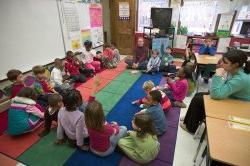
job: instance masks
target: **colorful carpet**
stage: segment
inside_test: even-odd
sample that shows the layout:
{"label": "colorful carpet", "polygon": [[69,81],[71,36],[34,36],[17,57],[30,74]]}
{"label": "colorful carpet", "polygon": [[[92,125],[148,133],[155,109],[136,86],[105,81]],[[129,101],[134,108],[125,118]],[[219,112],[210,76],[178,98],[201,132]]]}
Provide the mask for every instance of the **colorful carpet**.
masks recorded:
{"label": "colorful carpet", "polygon": [[[11,138],[5,134],[0,137],[0,151],[26,164],[31,165],[93,165],[114,166],[121,165],[119,166],[139,165],[115,151],[112,155],[105,157],[99,157],[89,152],[86,152],[74,149],[65,144],[60,146],[54,145],[54,142],[56,138],[56,133],[54,130],[48,135],[39,140],[37,135],[38,131],[23,136],[23,138]],[[157,85],[163,81],[161,74],[159,74],[152,76],[150,75],[130,74],[130,71],[124,71],[124,66],[118,67],[119,70],[115,73],[113,70],[101,75],[102,83],[96,96],[97,100],[101,102],[103,105],[107,121],[117,121],[120,125],[124,125],[128,127],[128,129],[132,129],[131,125],[131,121],[134,115],[139,109],[138,107],[131,104],[132,101],[145,95],[141,85],[147,80],[152,80]],[[168,124],[167,132],[160,138],[161,146],[160,152],[156,160],[148,165],[163,166],[172,165],[173,161],[176,138],[178,126],[179,109],[174,108],[167,113],[166,116]],[[84,84],[77,86],[85,100],[89,97],[94,79],[90,79]]]}

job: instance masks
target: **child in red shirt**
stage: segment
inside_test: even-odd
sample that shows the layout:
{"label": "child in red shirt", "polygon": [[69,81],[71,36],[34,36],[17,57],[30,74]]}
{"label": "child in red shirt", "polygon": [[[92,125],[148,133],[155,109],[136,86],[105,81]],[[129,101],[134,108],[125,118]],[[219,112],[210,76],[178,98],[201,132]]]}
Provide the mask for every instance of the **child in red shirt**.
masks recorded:
{"label": "child in red shirt", "polygon": [[124,137],[126,135],[127,129],[125,126],[120,126],[115,122],[110,123],[110,124],[105,121],[105,118],[103,110],[102,104],[97,101],[92,101],[87,107],[85,113],[85,121],[88,131],[90,143],[90,148],[92,152],[100,156],[106,156],[112,154],[115,149],[118,142],[120,138]]}
{"label": "child in red shirt", "polygon": [[11,86],[10,93],[10,97],[13,98],[22,90],[25,86],[23,82],[23,76],[21,71],[20,70],[12,69],[13,70],[9,70],[7,74],[7,78],[13,83]]}

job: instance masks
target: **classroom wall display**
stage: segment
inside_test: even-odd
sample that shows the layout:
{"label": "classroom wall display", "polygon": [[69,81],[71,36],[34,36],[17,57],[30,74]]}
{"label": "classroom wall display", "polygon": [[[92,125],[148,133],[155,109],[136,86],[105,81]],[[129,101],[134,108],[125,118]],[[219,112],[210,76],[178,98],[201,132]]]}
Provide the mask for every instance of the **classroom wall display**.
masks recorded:
{"label": "classroom wall display", "polygon": [[187,36],[185,35],[175,35],[174,48],[185,49],[186,49],[187,41]]}
{"label": "classroom wall display", "polygon": [[159,53],[159,57],[163,57],[161,56],[163,55],[166,48],[167,47],[169,46],[169,38],[154,38],[152,42],[152,48],[153,50],[157,50]]}
{"label": "classroom wall display", "polygon": [[227,52],[228,49],[226,48],[229,47],[231,39],[230,37],[226,38],[219,38],[219,40],[217,48],[217,52],[219,53],[223,53]]}
{"label": "classroom wall display", "polygon": [[[81,51],[83,47],[84,42],[87,40],[91,40],[93,43],[93,47],[98,47],[102,45],[103,45],[103,28],[102,7],[100,3],[91,3],[94,2],[98,2],[96,1],[85,1],[67,0],[63,0],[61,3],[60,14],[61,12],[61,20],[66,50],[79,51]],[[78,28],[71,29],[69,28],[72,27],[76,27]]]}
{"label": "classroom wall display", "polygon": [[129,4],[128,2],[119,2],[119,18],[122,19],[129,19],[130,15],[130,11]]}
{"label": "classroom wall display", "polygon": [[93,45],[93,47],[97,47],[104,44],[103,33],[103,27],[94,27],[96,28],[91,28],[91,38]]}
{"label": "classroom wall display", "polygon": [[91,18],[90,21],[91,27],[99,27],[103,26],[102,17],[102,8],[100,4],[91,4],[89,8],[90,18]]}

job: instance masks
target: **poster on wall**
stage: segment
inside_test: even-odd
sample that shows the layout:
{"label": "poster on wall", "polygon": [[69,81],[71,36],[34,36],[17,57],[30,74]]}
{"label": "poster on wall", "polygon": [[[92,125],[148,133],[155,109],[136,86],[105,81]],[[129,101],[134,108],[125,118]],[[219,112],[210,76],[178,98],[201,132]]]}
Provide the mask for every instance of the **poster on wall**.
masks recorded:
{"label": "poster on wall", "polygon": [[91,34],[90,29],[85,29],[87,30],[81,30],[81,39],[83,45],[86,40],[91,40]]}
{"label": "poster on wall", "polygon": [[130,11],[129,4],[128,2],[119,2],[119,18],[122,19],[129,19],[130,15]]}
{"label": "poster on wall", "polygon": [[154,38],[152,42],[152,48],[153,50],[157,50],[159,53],[159,55],[161,58],[164,53],[166,48],[167,47],[169,46],[169,38]]}
{"label": "poster on wall", "polygon": [[97,47],[102,45],[104,44],[103,33],[103,27],[98,27],[94,28],[91,28],[91,38],[93,45],[93,47]]}
{"label": "poster on wall", "polygon": [[103,26],[102,15],[102,8],[100,4],[91,4],[89,8],[90,18],[90,22],[91,28],[95,27],[99,27]]}
{"label": "poster on wall", "polygon": [[89,4],[85,3],[79,3],[77,6],[79,14],[80,28],[81,29],[90,29],[90,21],[89,8]]}

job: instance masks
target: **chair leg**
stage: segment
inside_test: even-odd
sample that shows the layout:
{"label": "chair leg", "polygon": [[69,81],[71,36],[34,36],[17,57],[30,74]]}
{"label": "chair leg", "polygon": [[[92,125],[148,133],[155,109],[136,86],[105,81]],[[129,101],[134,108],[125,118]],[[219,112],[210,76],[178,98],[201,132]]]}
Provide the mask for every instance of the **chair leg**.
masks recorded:
{"label": "chair leg", "polygon": [[201,131],[203,122],[202,120],[200,123],[199,121],[199,125],[194,135],[194,139],[195,139],[199,138],[198,135]]}
{"label": "chair leg", "polygon": [[197,148],[196,153],[193,159],[193,162],[196,162],[197,157],[199,153],[201,146],[205,138],[206,129],[204,129],[204,130],[201,137],[199,144]]}
{"label": "chair leg", "polygon": [[204,150],[202,154],[202,158],[199,164],[198,165],[198,166],[202,166],[201,165],[207,153],[207,145],[204,149]]}

